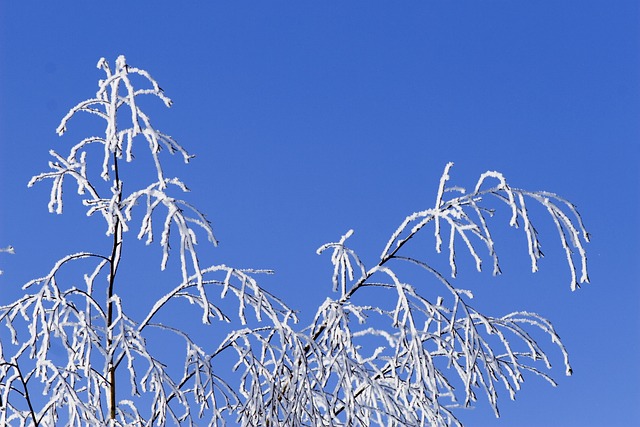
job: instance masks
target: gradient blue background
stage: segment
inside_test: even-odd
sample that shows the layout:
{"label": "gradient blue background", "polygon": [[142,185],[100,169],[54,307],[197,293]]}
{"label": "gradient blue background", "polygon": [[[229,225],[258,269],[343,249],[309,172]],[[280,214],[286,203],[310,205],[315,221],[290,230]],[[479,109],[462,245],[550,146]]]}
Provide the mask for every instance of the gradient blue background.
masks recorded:
{"label": "gradient blue background", "polygon": [[[29,177],[46,169],[50,147],[64,153],[74,137],[57,138],[53,130],[70,107],[94,94],[100,72],[94,65],[102,55],[111,62],[124,53],[130,64],[148,70],[174,101],[174,108],[165,111],[160,103],[148,103],[155,126],[175,137],[197,157],[188,168],[174,161],[170,172],[181,177],[194,192],[188,198],[210,216],[221,247],[203,250],[204,259],[240,267],[273,268],[278,273],[264,283],[309,319],[331,290],[329,257],[316,257],[315,248],[354,227],[351,245],[371,265],[398,223],[411,212],[431,207],[445,162],[455,161],[451,182],[470,187],[484,170],[501,170],[515,187],[555,191],[577,204],[594,239],[588,247],[592,283],[573,293],[569,290],[569,276],[551,221],[539,216],[545,254],[540,273],[530,275],[524,236],[497,223],[504,275],[496,279],[472,271],[468,257],[455,285],[475,290],[477,308],[494,316],[518,309],[536,311],[551,319],[570,350],[575,375],[564,378],[560,355],[551,349],[559,388],[529,377],[515,403],[502,391],[501,418],[496,420],[485,401],[459,416],[471,426],[628,426],[640,421],[639,209],[640,71],[640,4],[636,1],[432,1],[395,3],[376,1],[171,2],[167,1],[54,2],[4,1],[0,4],[0,246],[13,245],[17,255],[0,254],[0,303],[19,296],[19,285],[46,272],[55,260],[68,253],[109,246],[98,217],[86,220],[72,187],[68,187],[64,216],[49,215],[46,209],[49,189],[46,184],[27,191]],[[138,285],[121,291],[142,301],[175,284],[178,276],[157,276],[160,249],[131,242],[123,269]],[[102,132],[101,123],[81,120],[70,125],[81,136]],[[423,256],[446,265],[434,252]]]}

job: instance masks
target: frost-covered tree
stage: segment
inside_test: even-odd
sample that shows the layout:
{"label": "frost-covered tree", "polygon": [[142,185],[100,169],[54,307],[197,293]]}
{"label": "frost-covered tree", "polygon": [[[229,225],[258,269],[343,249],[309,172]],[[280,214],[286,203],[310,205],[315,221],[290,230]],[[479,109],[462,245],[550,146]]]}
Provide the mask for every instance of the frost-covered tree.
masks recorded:
{"label": "frost-covered tree", "polygon": [[[513,399],[526,375],[535,374],[555,384],[547,372],[551,367],[546,352],[534,338],[536,329],[549,336],[564,357],[565,374],[572,374],[566,350],[550,322],[537,314],[520,311],[497,317],[484,314],[471,305],[472,292],[454,286],[458,251],[468,251],[480,271],[484,257],[491,261],[494,275],[501,272],[491,230],[493,207],[503,205],[510,217],[509,224],[525,233],[532,271],[536,272],[542,251],[528,205],[540,203],[555,223],[571,276],[571,289],[588,280],[584,244],[589,239],[575,206],[553,193],[528,191],[512,187],[499,172],[484,172],[470,191],[449,184],[452,164],[446,164],[433,206],[407,216],[393,233],[377,259],[363,260],[347,242],[353,231],[317,249],[319,254],[330,253],[333,293],[320,305],[310,325],[299,325],[295,311],[258,284],[256,277],[269,271],[239,269],[209,262],[198,255],[197,236],[217,244],[210,223],[196,207],[175,195],[188,191],[182,180],[166,175],[164,153],[177,154],[187,163],[191,157],[174,139],[153,127],[138,100],[151,94],[170,106],[171,102],[148,72],[128,65],[121,55],[112,68],[104,58],[96,65],[107,75],[99,81],[97,95],[72,107],[56,131],[63,136],[71,118],[82,111],[104,119],[104,133],[77,141],[64,156],[51,149],[50,170],[31,178],[30,186],[45,180],[51,183],[49,211],[62,214],[64,181],[73,181],[88,213],[102,216],[110,248],[105,253],[79,252],[62,257],[45,275],[27,282],[22,298],[0,307],[0,321],[5,329],[0,340],[0,426],[140,426],[240,424],[250,426],[457,426],[456,408],[474,405],[483,394],[498,415],[497,389],[504,388]],[[123,299],[118,267],[131,230],[150,245],[157,239],[162,250],[161,269],[166,268],[174,251],[181,274],[172,290],[145,309]],[[210,333],[193,335],[166,320],[178,301],[191,302],[191,321],[203,324]],[[127,178],[137,172],[133,156],[147,145],[156,170],[148,183],[131,189]],[[427,253],[414,247],[418,235],[435,240],[435,251],[448,253],[450,273],[439,272],[430,265]],[[165,339],[163,333],[183,342],[183,364],[171,367],[152,341]],[[179,315],[181,322],[190,315],[181,305]],[[144,88],[133,87],[140,81],[147,82]]]}

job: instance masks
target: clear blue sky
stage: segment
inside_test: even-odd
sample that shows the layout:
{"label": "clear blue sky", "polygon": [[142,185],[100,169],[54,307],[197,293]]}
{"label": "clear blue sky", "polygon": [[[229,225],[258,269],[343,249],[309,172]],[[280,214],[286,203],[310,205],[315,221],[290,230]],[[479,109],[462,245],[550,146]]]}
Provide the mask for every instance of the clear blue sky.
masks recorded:
{"label": "clear blue sky", "polygon": [[[639,209],[640,73],[640,4],[636,1],[435,1],[409,2],[349,1],[134,2],[2,1],[0,13],[0,246],[13,244],[17,255],[0,254],[2,304],[17,296],[20,284],[47,271],[55,260],[70,252],[90,249],[105,237],[99,219],[86,220],[70,187],[63,217],[47,214],[48,186],[27,190],[29,177],[46,169],[49,148],[69,145],[73,138],[58,138],[53,131],[70,106],[93,95],[101,72],[94,67],[102,55],[111,61],[125,53],[130,64],[150,71],[175,103],[169,111],[155,104],[150,113],[156,126],[173,136],[198,157],[189,168],[175,162],[175,172],[194,190],[189,199],[209,215],[222,246],[210,251],[211,261],[242,267],[273,268],[279,273],[266,284],[307,316],[331,292],[329,259],[315,255],[315,248],[354,227],[352,245],[366,259],[373,260],[404,215],[432,206],[441,170],[448,161],[455,161],[452,181],[469,188],[484,170],[501,170],[515,187],[555,191],[577,204],[594,239],[588,246],[592,284],[572,294],[561,250],[549,221],[542,228],[545,257],[538,274],[530,275],[523,236],[504,227],[499,236],[505,274],[497,279],[464,268],[456,285],[475,290],[479,309],[497,315],[518,309],[536,311],[551,319],[570,350],[575,375],[564,378],[559,354],[555,354],[557,389],[532,377],[514,403],[502,392],[502,418],[496,421],[486,403],[460,417],[476,426],[625,426],[640,419]],[[132,264],[158,269],[160,250],[131,244]],[[130,291],[142,295],[156,291],[155,282]],[[157,275],[130,268],[131,275]],[[87,128],[85,135],[102,131],[100,127]]]}

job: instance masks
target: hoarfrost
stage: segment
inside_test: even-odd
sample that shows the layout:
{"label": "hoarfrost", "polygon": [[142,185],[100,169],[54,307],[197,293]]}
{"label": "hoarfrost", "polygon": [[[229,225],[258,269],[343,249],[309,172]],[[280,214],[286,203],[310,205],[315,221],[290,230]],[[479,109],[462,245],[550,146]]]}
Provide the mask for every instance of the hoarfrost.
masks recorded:
{"label": "hoarfrost", "polygon": [[[354,230],[317,249],[319,255],[331,249],[333,298],[326,298],[307,327],[298,327],[297,313],[260,285],[257,278],[271,270],[238,269],[224,264],[208,265],[199,259],[198,235],[217,245],[210,222],[196,207],[172,193],[189,191],[180,179],[166,177],[161,148],[188,161],[192,157],[171,137],[155,129],[137,101],[137,96],[156,95],[168,108],[172,103],[148,72],[128,65],[124,56],[117,57],[114,70],[103,57],[96,66],[107,75],[99,81],[96,96],[76,104],[62,120],[57,133],[63,135],[72,116],[83,111],[105,120],[104,136],[92,136],[75,143],[66,157],[51,150],[50,171],[34,176],[28,185],[51,179],[49,211],[62,214],[64,179],[74,180],[88,215],[101,214],[113,243],[111,253],[78,252],[61,258],[45,276],[27,282],[22,298],[0,307],[0,322],[7,330],[10,342],[0,342],[0,425],[15,426],[93,425],[118,426],[208,425],[325,426],[461,426],[454,412],[475,404],[483,394],[498,416],[498,388],[503,387],[513,399],[529,373],[556,384],[548,373],[551,357],[532,336],[531,329],[549,336],[562,355],[566,375],[572,374],[568,353],[551,323],[540,315],[521,310],[499,317],[484,314],[470,304],[473,294],[430,266],[427,255],[411,248],[415,236],[432,223],[435,253],[446,251],[452,279],[458,274],[458,252],[467,251],[480,271],[485,257],[491,258],[493,275],[501,272],[491,227],[492,210],[483,205],[489,197],[504,203],[510,214],[508,224],[524,231],[533,272],[543,254],[529,206],[533,201],[543,206],[554,221],[569,269],[571,290],[588,281],[585,244],[590,238],[574,205],[552,193],[527,191],[511,186],[499,171],[482,173],[471,192],[460,186],[449,186],[453,162],[445,165],[433,206],[407,216],[390,236],[379,258],[367,264],[347,242]],[[176,240],[181,276],[172,290],[155,301],[140,319],[128,313],[118,291],[125,283],[119,279],[118,268],[127,230],[138,229],[137,237],[152,245],[160,228],[161,270],[169,264],[172,239]],[[207,325],[216,320],[233,328],[209,348],[211,336],[201,344],[180,328],[158,321],[159,313],[175,310],[178,301],[187,301],[200,315],[192,320]],[[133,167],[139,140],[146,141],[156,171],[149,185],[133,190],[124,185],[125,168]],[[171,370],[147,343],[158,335],[175,337],[183,346],[183,366]],[[87,268],[80,286],[65,287],[61,271]],[[102,158],[94,162],[86,148],[102,144]],[[151,87],[136,89],[129,77],[139,75]],[[132,224],[134,208],[143,211],[139,226]],[[116,126],[122,113],[132,125],[123,129]],[[0,252],[14,253],[11,245]],[[234,366],[224,365],[231,355]],[[54,355],[53,347],[64,350]]]}

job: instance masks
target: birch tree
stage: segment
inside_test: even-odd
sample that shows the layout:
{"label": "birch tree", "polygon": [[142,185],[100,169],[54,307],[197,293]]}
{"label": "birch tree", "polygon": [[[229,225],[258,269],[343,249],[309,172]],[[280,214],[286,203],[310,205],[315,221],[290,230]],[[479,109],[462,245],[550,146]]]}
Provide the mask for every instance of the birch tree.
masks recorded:
{"label": "birch tree", "polygon": [[[167,155],[179,156],[186,163],[193,157],[176,140],[154,127],[138,101],[144,97],[156,97],[169,108],[171,101],[148,72],[129,65],[121,55],[112,67],[103,57],[96,66],[104,73],[95,96],[76,104],[63,118],[56,132],[62,137],[76,115],[87,113],[103,120],[104,132],[70,143],[68,152],[50,151],[49,170],[33,177],[28,186],[50,184],[49,212],[63,213],[63,188],[73,184],[88,214],[102,217],[105,235],[111,249],[103,253],[88,251],[65,255],[42,275],[24,284],[24,296],[0,306],[0,426],[168,426],[172,425],[317,426],[460,426],[455,413],[484,399],[498,415],[498,389],[514,399],[526,376],[538,376],[552,384],[549,350],[562,356],[566,376],[572,373],[567,352],[551,322],[536,313],[517,311],[495,317],[472,306],[472,291],[457,287],[458,252],[467,252],[479,272],[487,261],[495,276],[501,272],[493,234],[495,205],[509,213],[508,225],[524,232],[532,272],[536,272],[543,251],[529,207],[538,203],[554,223],[564,251],[573,291],[588,280],[585,247],[589,237],[574,205],[554,193],[514,188],[499,171],[484,172],[469,190],[451,184],[452,163],[446,164],[432,204],[407,216],[391,234],[378,259],[362,259],[349,243],[353,230],[316,250],[332,264],[327,273],[327,296],[308,326],[299,323],[295,310],[259,284],[259,278],[272,271],[233,268],[199,256],[198,244],[218,244],[208,218],[184,197],[186,183],[164,171]],[[118,280],[122,250],[132,236],[161,247],[160,269],[173,262],[180,266],[173,289],[145,308],[121,297],[123,286],[143,286]],[[159,318],[161,313],[173,311],[178,301],[187,301],[191,309],[173,313],[212,330],[207,336],[193,335]],[[166,335],[182,342],[181,365],[170,367],[168,358],[153,351],[151,343]],[[128,178],[137,172],[135,153],[150,155],[155,168],[146,185],[131,189]],[[448,258],[448,271],[437,271],[430,263],[432,255],[413,244],[419,237]],[[533,338],[541,332],[551,340],[543,346]],[[81,280],[68,279],[75,273]]]}

